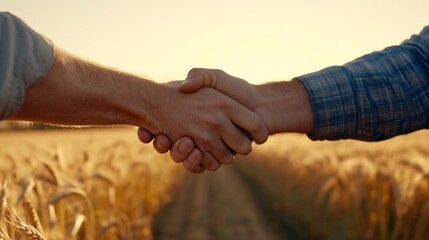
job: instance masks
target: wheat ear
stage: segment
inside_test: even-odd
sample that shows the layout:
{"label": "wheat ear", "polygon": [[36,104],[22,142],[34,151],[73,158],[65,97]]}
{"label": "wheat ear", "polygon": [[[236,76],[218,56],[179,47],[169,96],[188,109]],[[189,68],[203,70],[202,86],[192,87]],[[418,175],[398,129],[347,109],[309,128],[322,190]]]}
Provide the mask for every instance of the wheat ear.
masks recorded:
{"label": "wheat ear", "polygon": [[42,233],[43,233],[43,228],[39,217],[37,213],[36,209],[29,199],[26,197],[25,196],[23,203],[23,205],[26,211],[29,213],[30,217],[30,221],[33,226]]}
{"label": "wheat ear", "polygon": [[41,232],[31,225],[25,222],[25,221],[21,214],[15,209],[9,209],[10,215],[9,215],[7,220],[9,224],[13,226],[16,230],[17,231],[26,235],[28,239],[33,240],[45,240],[45,239]]}

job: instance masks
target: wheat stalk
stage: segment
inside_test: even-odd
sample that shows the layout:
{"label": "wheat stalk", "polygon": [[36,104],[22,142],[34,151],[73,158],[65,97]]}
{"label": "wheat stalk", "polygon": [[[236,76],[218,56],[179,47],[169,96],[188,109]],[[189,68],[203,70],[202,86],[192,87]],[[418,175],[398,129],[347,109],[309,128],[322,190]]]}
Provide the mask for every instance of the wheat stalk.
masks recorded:
{"label": "wheat stalk", "polygon": [[6,190],[7,184],[8,183],[4,182],[1,190],[0,191],[0,217],[2,222],[5,217],[5,216],[7,208],[7,201]]}
{"label": "wheat stalk", "polygon": [[101,238],[108,230],[114,228],[118,228],[119,225],[117,221],[116,220],[112,220],[114,221],[111,221],[103,226],[102,227],[97,233],[97,238]]}
{"label": "wheat stalk", "polygon": [[17,204],[21,202],[28,193],[29,192],[31,192],[35,185],[34,179],[33,178],[29,178],[25,180],[24,180],[21,185],[21,191],[17,199]]}
{"label": "wheat stalk", "polygon": [[11,239],[7,232],[7,229],[4,222],[3,221],[0,225],[0,240],[11,240]]}
{"label": "wheat stalk", "polygon": [[[86,221],[86,217],[83,215],[79,213],[77,213],[74,217],[70,224],[67,236],[72,239],[75,238],[79,231],[82,227],[83,223]],[[87,237],[89,237],[88,235]]]}
{"label": "wheat stalk", "polygon": [[41,232],[31,225],[25,222],[24,218],[22,216],[17,210],[12,208],[13,209],[9,209],[10,214],[8,217],[7,222],[15,228],[15,230],[25,235],[28,239],[33,240],[45,240],[45,239]]}
{"label": "wheat stalk", "polygon": [[[67,188],[53,196],[48,202],[48,206],[52,206],[55,205],[62,200],[75,196],[82,198],[86,204],[87,209],[88,213],[88,217],[89,225],[91,226],[95,226],[95,218],[94,209],[92,204],[85,191],[81,189],[74,187],[70,187],[72,188]],[[91,227],[91,231],[90,235],[93,236],[94,234]]]}
{"label": "wheat stalk", "polygon": [[58,171],[50,164],[46,162],[43,162],[43,165],[50,175],[52,177],[53,183],[55,186],[59,186],[61,185],[61,181],[59,177]]}
{"label": "wheat stalk", "polygon": [[43,228],[40,219],[34,206],[31,202],[27,197],[25,197],[23,202],[23,206],[30,216],[30,221],[33,226],[42,233],[43,233]]}

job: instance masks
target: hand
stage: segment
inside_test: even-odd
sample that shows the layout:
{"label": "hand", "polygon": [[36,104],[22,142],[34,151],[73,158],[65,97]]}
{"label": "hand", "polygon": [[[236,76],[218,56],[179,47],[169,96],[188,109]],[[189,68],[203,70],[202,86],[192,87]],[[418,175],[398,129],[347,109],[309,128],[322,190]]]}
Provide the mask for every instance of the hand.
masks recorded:
{"label": "hand", "polygon": [[[236,127],[239,127],[247,131],[256,142],[265,142],[268,136],[268,133],[262,120],[254,113],[223,94],[209,88],[204,89],[192,94],[185,94],[180,92],[175,88],[170,86],[166,86],[175,90],[166,95],[171,101],[163,103],[162,109],[167,109],[167,115],[163,110],[154,115],[157,116],[157,122],[166,123],[156,131],[166,134],[166,136],[160,137],[161,141],[157,140],[156,149],[161,152],[164,152],[163,148],[168,147],[171,139],[173,143],[180,138],[175,136],[181,137],[186,135],[193,139],[197,148],[190,152],[191,159],[201,159],[202,168],[209,170],[217,170],[221,164],[230,164],[234,156],[228,149],[244,155],[250,153],[251,149],[251,142],[244,133]],[[150,132],[139,129],[139,137],[142,142],[147,142],[147,139],[152,139]],[[193,172],[200,172],[204,169],[194,167]],[[188,145],[192,150],[195,145]],[[181,147],[183,151],[183,143]]]}
{"label": "hand", "polygon": [[[222,92],[241,103],[245,103],[247,107],[255,108],[258,99],[255,98],[256,94],[256,90],[254,86],[241,79],[232,76],[220,70],[202,69],[192,69],[188,74],[187,79],[180,85],[180,89],[182,92],[191,93],[196,91],[203,87],[211,87]],[[198,149],[194,145],[192,139],[188,137],[185,137],[174,143],[170,152],[172,159],[176,162],[183,162],[184,167],[191,172],[200,173],[204,171],[204,167],[201,166],[202,160],[202,156]],[[154,148],[160,153],[165,153],[170,149],[171,144],[167,136],[161,134],[156,137],[153,144]],[[139,128],[138,133],[139,139],[144,143],[148,143],[153,139],[153,135],[145,129]],[[264,142],[257,139],[255,139],[255,142],[260,144]]]}
{"label": "hand", "polygon": [[[220,70],[208,69],[192,69],[189,73],[187,79],[181,84],[180,89],[183,92],[193,92],[203,87],[211,87],[227,95],[246,106],[260,116],[264,122],[270,134],[286,132],[294,132],[312,134],[314,127],[314,117],[309,95],[304,85],[297,79],[260,85],[252,85],[241,79],[232,76]],[[201,168],[198,165],[198,155],[193,148],[193,144],[192,139],[185,137],[176,142],[171,146],[170,141],[164,135],[159,135],[155,137],[154,146],[159,153],[165,153],[171,148],[170,154],[173,160],[177,162],[182,162],[187,169],[192,172],[201,172]],[[152,140],[153,136],[144,129],[139,129],[139,136],[142,142],[148,143]]]}
{"label": "hand", "polygon": [[[173,161],[177,163],[182,163],[185,168],[190,172],[195,173],[202,173],[206,170],[202,165],[202,155],[199,149],[194,146],[194,143],[190,137],[184,137],[175,142],[172,146],[169,139],[165,135],[161,134],[155,137],[153,144],[154,148],[160,153],[167,153],[170,149],[170,155]],[[138,128],[138,136],[140,140],[144,143],[150,143],[154,137],[149,131],[143,128]]]}

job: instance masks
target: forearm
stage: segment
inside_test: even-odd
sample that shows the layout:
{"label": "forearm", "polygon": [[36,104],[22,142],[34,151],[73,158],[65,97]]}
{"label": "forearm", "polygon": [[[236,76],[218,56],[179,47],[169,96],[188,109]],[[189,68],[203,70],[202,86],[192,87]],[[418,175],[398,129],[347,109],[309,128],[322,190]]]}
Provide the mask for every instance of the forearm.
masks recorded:
{"label": "forearm", "polygon": [[27,90],[24,102],[20,110],[12,119],[36,121],[68,125],[96,125],[129,124],[140,126],[148,126],[152,121],[148,113],[153,107],[158,85],[154,83],[132,75],[110,69],[82,60],[59,49],[55,49],[55,59],[53,65],[46,75],[39,80],[34,86]]}
{"label": "forearm", "polygon": [[257,96],[254,102],[255,105],[253,109],[262,117],[268,129],[270,134],[289,132],[302,133],[310,134],[314,128],[314,117],[309,95],[304,85],[298,79],[293,79],[292,81],[274,82],[255,86]]}

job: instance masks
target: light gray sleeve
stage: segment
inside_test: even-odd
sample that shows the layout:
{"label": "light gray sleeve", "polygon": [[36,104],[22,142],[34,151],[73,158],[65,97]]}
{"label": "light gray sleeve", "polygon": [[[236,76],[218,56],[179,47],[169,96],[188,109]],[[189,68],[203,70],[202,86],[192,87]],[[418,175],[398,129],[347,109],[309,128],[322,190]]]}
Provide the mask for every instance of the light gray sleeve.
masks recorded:
{"label": "light gray sleeve", "polygon": [[5,12],[0,12],[0,120],[9,118],[18,112],[24,100],[26,90],[37,82],[50,68],[53,62],[54,56],[53,46],[50,40],[37,33],[28,26],[21,20],[12,14]]}

